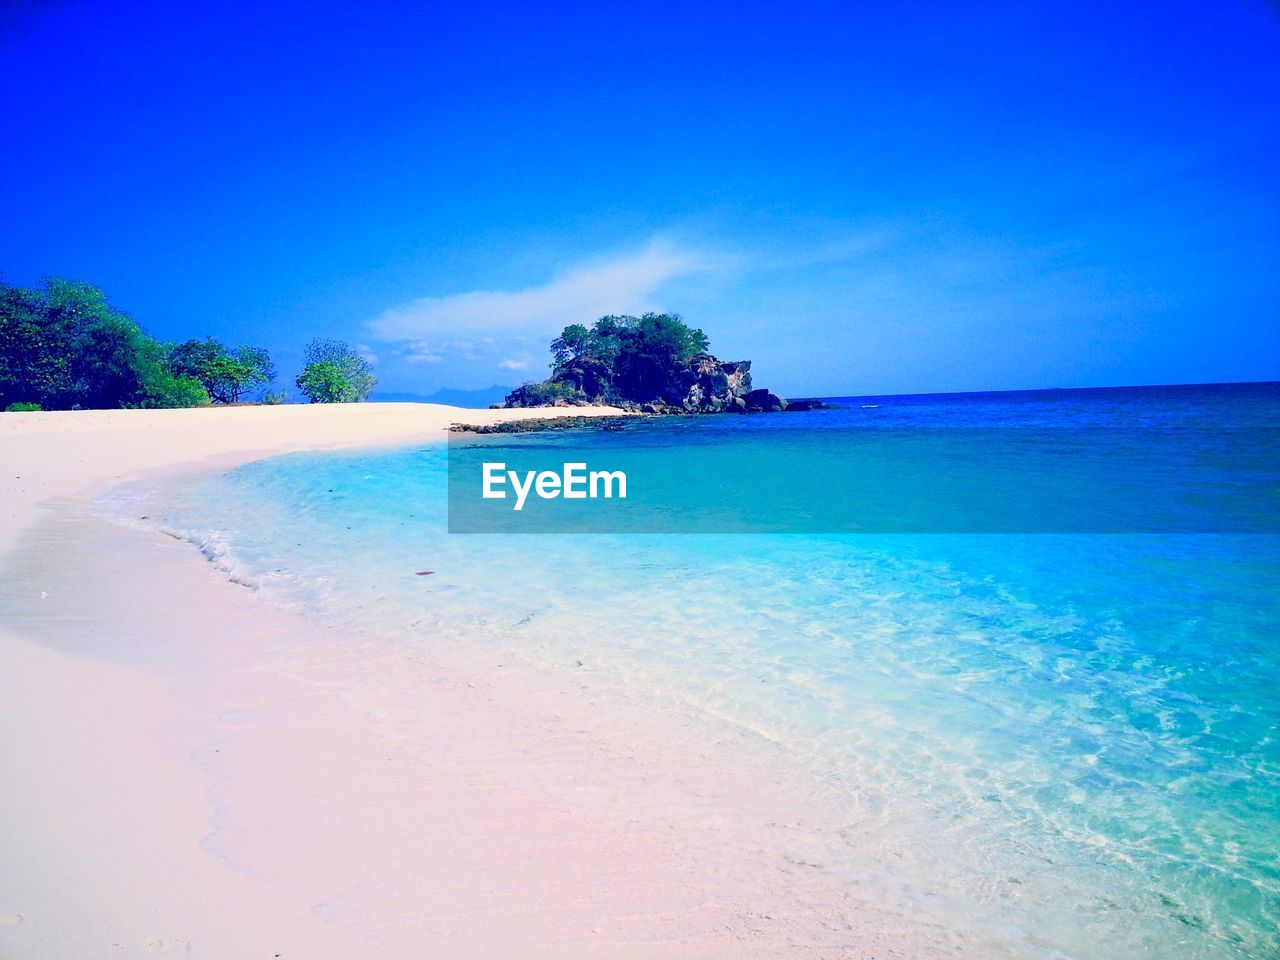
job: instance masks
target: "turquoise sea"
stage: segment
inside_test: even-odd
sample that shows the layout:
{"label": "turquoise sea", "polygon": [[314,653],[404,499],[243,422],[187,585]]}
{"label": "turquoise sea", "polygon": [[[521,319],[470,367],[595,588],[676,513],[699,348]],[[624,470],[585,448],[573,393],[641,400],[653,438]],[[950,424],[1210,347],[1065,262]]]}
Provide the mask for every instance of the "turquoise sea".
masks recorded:
{"label": "turquoise sea", "polygon": [[[1062,453],[1055,496],[1035,501],[1036,523],[1001,529],[990,518],[1028,492],[1007,463],[989,471],[992,496],[949,501],[948,522],[932,530],[920,503],[897,503],[903,531],[851,533],[817,521],[790,533],[601,533],[449,534],[446,446],[283,456],[155,492],[147,520],[192,541],[234,578],[315,618],[357,624],[407,649],[483,652],[530,671],[579,671],[597,694],[737,724],[847,804],[832,822],[811,824],[823,867],[862,885],[872,880],[1029,958],[1274,958],[1280,955],[1280,562],[1275,510],[1280,487],[1280,384],[836,399],[841,409],[792,414],[656,420],[615,431],[491,442],[572,445],[625,456],[637,470],[670,474],[695,447],[702,467],[680,488],[680,516],[715,515],[724,530],[739,516],[769,519],[802,460],[777,451],[819,451],[839,460],[876,430],[966,437],[965,464],[934,462],[938,476],[983,476],[985,437],[1020,444],[1032,464],[1046,439],[1109,437],[1106,457]],[[1089,489],[1115,487],[1127,457],[1116,433],[1171,466],[1159,489],[1111,503],[1104,533],[1078,520]],[[812,484],[806,517],[836,514],[850,491]],[[916,471],[907,498],[929,496]],[[735,483],[748,470],[767,482]],[[929,458],[915,450],[913,472]]]}

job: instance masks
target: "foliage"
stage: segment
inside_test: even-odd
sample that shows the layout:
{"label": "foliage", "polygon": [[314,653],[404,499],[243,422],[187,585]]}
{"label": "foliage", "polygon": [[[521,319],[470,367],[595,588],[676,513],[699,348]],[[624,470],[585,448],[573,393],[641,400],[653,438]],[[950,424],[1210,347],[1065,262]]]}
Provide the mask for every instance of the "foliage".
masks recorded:
{"label": "foliage", "polygon": [[551,345],[554,367],[561,367],[574,360],[589,357],[614,365],[628,363],[639,357],[648,356],[667,364],[685,362],[708,349],[710,342],[703,331],[688,326],[678,314],[647,313],[640,317],[612,315],[601,317],[589,329],[579,324],[567,326]]}
{"label": "foliage", "polygon": [[65,388],[68,378],[68,361],[65,331],[47,322],[47,304],[43,291],[18,288],[0,282],[0,403],[46,403]]}
{"label": "foliage", "polygon": [[261,402],[264,405],[278,405],[289,403],[287,391],[267,391],[262,395]]}
{"label": "foliage", "polygon": [[200,399],[189,383],[183,383],[166,369],[163,349],[129,315],[111,306],[103,292],[89,283],[50,278],[39,288],[19,288],[0,282],[0,405],[35,402],[45,409],[98,408],[144,405],[167,405]]}
{"label": "foliage", "polygon": [[39,403],[19,402],[10,403],[6,408],[6,412],[37,412],[43,409]]}
{"label": "foliage", "polygon": [[275,368],[267,351],[256,347],[242,346],[231,350],[213,337],[202,340],[193,339],[169,347],[167,360],[169,368],[177,375],[191,377],[199,382],[213,401],[219,403],[236,403],[251,390],[268,384],[275,378]]}
{"label": "foliage", "polygon": [[613,362],[615,390],[623,397],[634,399],[652,399],[662,395],[673,370],[708,349],[708,339],[702,331],[688,327],[677,315],[647,314],[637,320],[629,317],[609,319],[621,322],[617,330],[618,351]]}
{"label": "foliage", "polygon": [[552,379],[547,381],[526,383],[511,393],[507,401],[510,406],[537,406],[552,405],[558,400],[569,402],[585,402],[587,398],[584,393],[572,384]]}
{"label": "foliage", "polygon": [[209,406],[211,399],[208,392],[202,383],[193,377],[175,374],[164,365],[157,365],[148,376],[143,397],[135,403],[129,405],[144,408],[179,408]]}
{"label": "foliage", "polygon": [[325,360],[308,363],[295,381],[297,388],[313,403],[353,402],[356,398],[349,381],[338,364],[333,361]]}
{"label": "foliage", "polygon": [[553,369],[562,367],[572,360],[591,353],[593,345],[592,333],[584,325],[574,324],[564,328],[560,336],[551,342],[551,350],[553,358]]}
{"label": "foliage", "polygon": [[[255,389],[271,384],[276,370],[266,349],[247,346],[230,348],[215,338],[193,339],[165,346],[157,342],[130,316],[112,306],[102,291],[88,283],[52,278],[33,288],[19,288],[0,281],[0,410],[143,407],[189,407],[238,402]],[[305,366],[296,384],[312,402],[353,402],[365,400],[376,383],[371,364],[343,342],[318,338],[307,345]],[[262,403],[287,403],[285,393],[263,392]]]}
{"label": "foliage", "polygon": [[192,339],[167,347],[167,358],[169,367],[177,374],[192,377],[202,382],[209,389],[206,380],[208,368],[228,356],[228,350],[221,342],[213,338],[207,338],[203,340]]}
{"label": "foliage", "polygon": [[709,342],[705,332],[687,325],[678,314],[647,313],[640,317],[608,315],[600,318],[589,328],[579,324],[567,326],[551,344],[553,377],[541,384],[528,384],[508,396],[508,404],[515,406],[541,405],[559,399],[580,399],[584,396],[599,400],[647,402],[663,396],[668,390],[673,376],[693,358],[708,351]]}
{"label": "foliage", "polygon": [[313,403],[354,402],[364,401],[376,383],[371,364],[342,341],[319,338],[312,340],[306,348],[304,368],[295,381],[297,388]]}
{"label": "foliage", "polygon": [[276,369],[268,351],[262,348],[249,346],[240,346],[233,352],[233,360],[242,372],[240,382],[243,391],[258,386],[264,386],[273,381],[276,375]]}

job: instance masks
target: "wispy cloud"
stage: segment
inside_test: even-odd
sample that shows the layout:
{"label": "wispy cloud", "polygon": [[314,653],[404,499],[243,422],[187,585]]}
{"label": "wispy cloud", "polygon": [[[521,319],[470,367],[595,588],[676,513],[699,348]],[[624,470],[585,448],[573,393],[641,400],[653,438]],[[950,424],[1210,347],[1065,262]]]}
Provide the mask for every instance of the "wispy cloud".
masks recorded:
{"label": "wispy cloud", "polygon": [[423,342],[412,342],[405,347],[404,358],[407,362],[428,364],[441,362],[444,358],[440,353],[434,351],[429,343]]}
{"label": "wispy cloud", "polygon": [[[717,270],[722,263],[714,254],[685,248],[657,237],[633,253],[574,266],[544,284],[515,291],[475,291],[440,297],[427,296],[388,309],[367,325],[372,335],[382,341],[412,343],[405,359],[443,353],[461,330],[473,338],[510,342],[518,338],[544,342],[569,323],[587,323],[609,313],[637,313],[663,306],[655,300],[662,287],[673,280]],[[505,370],[521,368],[500,364]]]}
{"label": "wispy cloud", "polygon": [[497,363],[498,369],[509,370],[524,370],[529,368],[531,364],[528,360],[517,358],[505,358]]}

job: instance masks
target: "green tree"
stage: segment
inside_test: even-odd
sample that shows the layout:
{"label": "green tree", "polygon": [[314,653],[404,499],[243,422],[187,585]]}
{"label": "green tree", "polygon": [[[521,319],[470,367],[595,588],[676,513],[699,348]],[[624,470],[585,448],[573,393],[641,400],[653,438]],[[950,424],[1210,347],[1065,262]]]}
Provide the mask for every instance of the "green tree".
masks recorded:
{"label": "green tree", "polygon": [[557,366],[587,356],[613,364],[625,355],[637,356],[646,355],[670,364],[684,362],[709,349],[709,340],[702,330],[688,326],[678,314],[647,313],[639,317],[610,315],[599,318],[589,330],[580,324],[567,326],[551,345],[553,360]]}
{"label": "green tree", "polygon": [[54,397],[69,391],[70,346],[66,330],[49,322],[46,298],[43,291],[14,287],[0,281],[0,403],[7,407],[16,404],[49,404]]}
{"label": "green tree", "polygon": [[319,338],[311,341],[305,351],[305,365],[295,382],[299,390],[313,403],[355,402],[364,401],[376,383],[371,364],[342,341]]}
{"label": "green tree", "polygon": [[268,351],[262,348],[247,346],[241,346],[236,349],[234,357],[243,372],[241,382],[243,391],[269,385],[275,379],[276,369]]}
{"label": "green tree", "polygon": [[265,387],[275,378],[275,368],[267,351],[260,348],[242,346],[232,350],[213,337],[202,340],[194,339],[171,346],[168,352],[168,366],[176,375],[192,377],[200,382],[215,403],[235,403],[256,387]]}
{"label": "green tree", "polygon": [[191,384],[175,383],[176,376],[167,376],[163,349],[127,314],[111,306],[103,292],[89,283],[50,278],[39,288],[16,288],[0,282],[0,407],[17,402],[40,404],[44,409],[105,408],[174,402],[175,398],[199,399]]}
{"label": "green tree", "polygon": [[203,339],[190,339],[167,347],[167,365],[176,375],[188,376],[201,381],[208,388],[206,377],[209,366],[228,356],[229,352],[224,344],[215,338],[210,337]]}
{"label": "green tree", "polygon": [[591,344],[591,333],[584,325],[574,324],[564,328],[560,336],[552,341],[551,346],[554,368],[559,369],[569,362],[589,353]]}
{"label": "green tree", "polygon": [[211,401],[209,394],[201,383],[193,378],[185,376],[176,376],[164,366],[157,366],[145,384],[145,391],[138,401],[130,406],[149,408],[179,408],[208,406]]}
{"label": "green tree", "polygon": [[536,405],[562,399],[596,399],[610,402],[629,401],[642,403],[657,400],[672,403],[687,393],[690,361],[709,350],[709,340],[702,330],[688,326],[678,314],[647,313],[641,316],[611,315],[601,317],[589,328],[579,324],[567,326],[551,345],[553,365],[552,378],[540,384],[527,384],[508,395],[507,403],[514,406]]}
{"label": "green tree", "polygon": [[631,317],[619,318],[625,322],[617,329],[618,351],[613,363],[616,386],[624,396],[637,399],[651,399],[663,396],[672,373],[695,356],[708,350],[709,340],[701,330],[688,327],[678,315],[649,313],[637,318]]}

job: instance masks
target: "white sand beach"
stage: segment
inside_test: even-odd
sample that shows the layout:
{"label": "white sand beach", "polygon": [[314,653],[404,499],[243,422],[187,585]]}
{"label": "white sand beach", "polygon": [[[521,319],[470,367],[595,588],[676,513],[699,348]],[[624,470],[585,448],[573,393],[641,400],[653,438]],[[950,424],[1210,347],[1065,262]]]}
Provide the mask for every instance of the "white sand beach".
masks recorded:
{"label": "white sand beach", "polygon": [[[449,422],[545,415],[545,411],[472,411],[416,403],[0,415],[0,548],[7,591],[27,613],[0,628],[0,952],[4,960],[168,956],[216,958],[627,957],[915,957],[965,954],[967,944],[915,920],[903,905],[878,905],[833,884],[787,848],[785,825],[756,828],[755,802],[784,809],[813,801],[744,760],[717,766],[704,743],[671,736],[665,746],[615,717],[595,724],[557,706],[556,690],[523,697],[518,675],[501,684],[447,675],[426,660],[335,656],[341,639],[308,646],[308,624],[229,582],[190,545],[104,522],[83,509],[86,496],[157,470],[213,469],[292,450],[440,440]],[[412,700],[414,723],[389,736],[371,711],[335,693],[334,677],[355,672],[385,699],[383,711]],[[265,651],[283,646],[295,652],[287,671]],[[735,733],[713,745],[736,758]]]}

